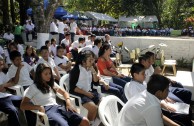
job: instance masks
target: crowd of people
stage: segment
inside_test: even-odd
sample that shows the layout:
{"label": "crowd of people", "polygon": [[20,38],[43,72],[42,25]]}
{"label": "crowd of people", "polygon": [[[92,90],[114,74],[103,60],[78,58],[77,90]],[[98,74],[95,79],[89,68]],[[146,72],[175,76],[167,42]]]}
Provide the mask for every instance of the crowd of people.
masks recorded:
{"label": "crowd of people", "polygon": [[[52,22],[50,28],[50,34],[55,35],[59,35],[59,43],[55,38],[45,41],[45,45],[40,48],[40,56],[36,54],[36,50],[31,46],[26,46],[25,52],[23,49],[19,39],[12,38],[12,42],[7,42],[7,49],[0,48],[0,101],[0,110],[8,115],[8,121],[9,125],[20,126],[17,107],[25,111],[26,118],[29,126],[36,126],[36,116],[30,110],[38,110],[46,114],[48,117],[50,125],[71,126],[90,126],[88,125],[98,126],[100,122],[98,115],[98,106],[102,99],[102,95],[93,88],[94,85],[99,85],[103,93],[114,95],[121,99],[125,104],[119,113],[118,122],[114,126],[143,125],[155,126],[170,125],[177,126],[182,125],[191,126],[192,112],[189,110],[188,114],[175,113],[177,111],[166,103],[178,102],[190,105],[192,94],[189,90],[185,88],[179,83],[162,76],[160,67],[154,67],[155,54],[150,51],[139,57],[139,62],[132,65],[130,77],[118,72],[116,66],[110,57],[115,56],[115,53],[112,49],[111,38],[109,34],[100,34],[104,36],[104,40],[97,38],[95,34],[90,34],[87,38],[83,37],[79,37],[78,40],[73,40],[76,33],[77,25],[73,19],[70,20],[70,26],[66,25],[65,21],[60,21],[60,23]],[[87,117],[84,117],[78,113],[71,103],[69,93],[80,96],[83,107],[88,110]],[[65,74],[69,74],[70,91],[68,92],[64,90],[58,85],[61,77],[60,70]],[[26,92],[23,97],[8,93],[10,87],[15,85],[20,85]],[[56,93],[60,93],[64,97],[65,101],[63,105],[57,103],[56,98]],[[112,78],[111,82],[101,76],[108,76]],[[128,95],[124,94],[124,89],[128,85]],[[98,34],[97,32],[93,31],[91,32]],[[129,30],[126,34],[130,33]],[[6,67],[7,71],[4,70]]]}

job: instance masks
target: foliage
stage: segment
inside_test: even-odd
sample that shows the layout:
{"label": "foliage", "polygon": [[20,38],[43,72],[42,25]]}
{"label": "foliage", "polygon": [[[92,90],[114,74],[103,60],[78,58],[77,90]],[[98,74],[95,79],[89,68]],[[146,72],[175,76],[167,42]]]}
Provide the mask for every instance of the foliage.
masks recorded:
{"label": "foliage", "polygon": [[188,66],[188,62],[185,58],[181,57],[183,58],[177,60],[177,66],[182,67],[187,67]]}

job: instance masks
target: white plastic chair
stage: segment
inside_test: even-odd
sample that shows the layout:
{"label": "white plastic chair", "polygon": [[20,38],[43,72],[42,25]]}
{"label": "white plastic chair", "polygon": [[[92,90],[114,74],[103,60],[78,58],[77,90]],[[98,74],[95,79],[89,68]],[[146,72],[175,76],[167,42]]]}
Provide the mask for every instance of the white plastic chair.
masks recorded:
{"label": "white plastic chair", "polygon": [[[69,74],[64,74],[66,75],[62,76],[59,82],[60,87],[68,92],[69,92],[70,89],[69,80]],[[87,109],[84,108],[81,103],[81,98],[80,97],[73,94],[71,94],[69,93],[70,97],[74,98],[78,100],[79,113],[83,116],[87,117],[88,112]],[[76,105],[75,101],[75,99],[73,104]]]}
{"label": "white plastic chair", "polygon": [[128,101],[130,98],[130,96],[128,88],[129,89],[130,82],[128,82],[127,84],[126,82],[124,89],[124,93]]}
{"label": "white plastic chair", "polygon": [[116,103],[122,104],[120,105],[124,106],[124,103],[117,97],[113,95],[109,95],[109,96],[104,97],[100,103],[98,110],[99,115],[101,122],[102,120],[103,125],[108,126],[114,126],[117,120],[119,112],[118,108],[118,104]]}

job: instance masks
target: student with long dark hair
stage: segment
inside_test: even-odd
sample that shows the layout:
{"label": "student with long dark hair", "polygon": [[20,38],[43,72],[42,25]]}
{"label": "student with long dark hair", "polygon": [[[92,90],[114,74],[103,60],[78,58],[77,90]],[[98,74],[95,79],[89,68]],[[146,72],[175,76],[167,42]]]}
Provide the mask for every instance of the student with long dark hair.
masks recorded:
{"label": "student with long dark hair", "polygon": [[24,62],[25,62],[29,64],[30,66],[34,66],[38,60],[39,58],[36,54],[34,48],[32,46],[28,45],[26,48],[25,52],[23,56],[24,60],[23,58]]}
{"label": "student with long dark hair", "polygon": [[[39,110],[39,111],[47,114],[49,120],[49,124],[52,126],[56,125],[63,126],[79,126],[77,125],[84,126],[89,126],[89,122],[86,117],[82,117],[76,113],[76,111],[72,106],[70,100],[69,94],[65,91],[61,89],[58,85],[54,83],[54,79],[53,77],[51,68],[46,64],[44,64],[40,63],[37,67],[34,83],[35,83],[28,88],[26,93],[22,101],[21,105],[21,109],[26,110]],[[66,103],[65,107],[62,106],[57,104],[56,99],[56,94],[57,92],[61,94],[66,99]],[[34,102],[33,103],[32,105],[30,101]]]}
{"label": "student with long dark hair", "polygon": [[[77,95],[81,97],[82,103],[84,108],[85,107],[88,111],[88,118],[93,124],[98,122],[98,119],[96,119],[97,115],[98,108],[98,104],[100,103],[101,98],[97,91],[91,89],[91,83],[92,81],[97,82],[98,80],[97,73],[93,67],[93,63],[94,61],[91,51],[86,50],[84,51],[79,53],[77,59],[76,63],[73,69],[71,70],[70,75],[70,92]],[[95,119],[95,123],[94,121]]]}
{"label": "student with long dark hair", "polygon": [[99,57],[97,63],[97,65],[101,75],[110,76],[112,77],[114,83],[117,84],[118,84],[124,88],[125,84],[128,82],[130,82],[131,78],[123,75],[123,74],[118,73],[114,64],[110,58],[111,50],[111,46],[109,44],[105,43],[104,46],[103,44],[99,51]]}

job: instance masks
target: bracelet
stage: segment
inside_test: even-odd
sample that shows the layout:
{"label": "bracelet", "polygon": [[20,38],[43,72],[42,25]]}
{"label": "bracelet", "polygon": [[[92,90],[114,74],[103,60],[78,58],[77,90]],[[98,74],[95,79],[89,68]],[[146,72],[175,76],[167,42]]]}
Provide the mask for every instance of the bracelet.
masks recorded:
{"label": "bracelet", "polygon": [[66,98],[67,101],[69,99],[70,101],[70,98]]}

